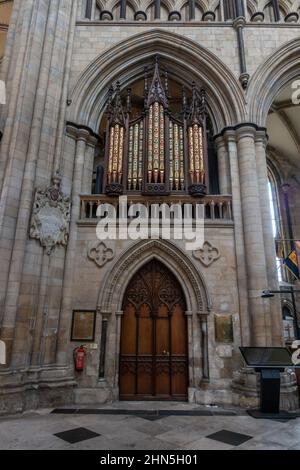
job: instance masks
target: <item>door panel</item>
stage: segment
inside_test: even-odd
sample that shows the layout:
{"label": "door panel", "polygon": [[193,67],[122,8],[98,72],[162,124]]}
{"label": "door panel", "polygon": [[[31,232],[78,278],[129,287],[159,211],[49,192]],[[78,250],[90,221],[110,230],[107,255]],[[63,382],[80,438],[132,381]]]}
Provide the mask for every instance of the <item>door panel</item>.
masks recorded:
{"label": "door panel", "polygon": [[186,400],[187,396],[188,367],[187,346],[187,332],[185,312],[186,308],[184,296],[178,281],[160,262],[153,260],[141,269],[133,278],[128,286],[124,297],[123,306],[124,315],[122,319],[120,353],[120,399],[171,399]]}

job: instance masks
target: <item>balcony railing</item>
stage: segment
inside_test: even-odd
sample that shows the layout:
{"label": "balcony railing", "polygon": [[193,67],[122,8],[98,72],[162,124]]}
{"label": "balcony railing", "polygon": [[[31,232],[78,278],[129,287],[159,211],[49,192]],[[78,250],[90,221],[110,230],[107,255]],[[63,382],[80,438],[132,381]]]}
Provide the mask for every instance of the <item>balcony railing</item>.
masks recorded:
{"label": "balcony railing", "polygon": [[[182,195],[159,197],[152,196],[132,195],[127,194],[127,211],[132,204],[143,204],[147,209],[149,217],[154,216],[154,204],[165,204],[171,208],[172,205],[179,204],[181,207],[182,217],[184,217],[185,211],[185,205],[189,205],[192,211],[192,217],[195,217],[196,211],[196,204],[204,204],[204,216],[205,220],[215,222],[225,222],[223,223],[233,222],[232,205],[232,196],[210,195],[206,196],[200,199],[194,198],[186,194]],[[114,206],[118,218],[119,210],[119,199],[110,197],[105,195],[80,195],[81,202],[80,207],[80,222],[88,222],[97,221],[97,210],[100,205],[107,204]]]}

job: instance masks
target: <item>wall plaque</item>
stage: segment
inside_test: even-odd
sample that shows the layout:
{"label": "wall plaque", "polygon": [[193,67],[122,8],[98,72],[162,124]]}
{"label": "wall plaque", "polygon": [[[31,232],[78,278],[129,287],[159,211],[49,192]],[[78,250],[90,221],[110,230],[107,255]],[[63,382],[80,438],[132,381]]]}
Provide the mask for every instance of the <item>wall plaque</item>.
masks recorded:
{"label": "wall plaque", "polygon": [[216,342],[225,343],[231,343],[234,341],[233,334],[233,327],[232,316],[230,315],[226,315],[216,314],[215,317],[215,338]]}
{"label": "wall plaque", "polygon": [[96,310],[74,310],[73,313],[71,333],[71,341],[94,341],[95,333]]}
{"label": "wall plaque", "polygon": [[60,245],[67,246],[69,234],[70,210],[70,200],[68,196],[64,195],[60,189],[61,182],[61,178],[59,174],[56,174],[52,179],[52,185],[45,189],[37,189],[35,195],[33,209],[30,226],[30,237],[40,240],[41,245],[46,249],[46,252],[49,256],[56,245]]}

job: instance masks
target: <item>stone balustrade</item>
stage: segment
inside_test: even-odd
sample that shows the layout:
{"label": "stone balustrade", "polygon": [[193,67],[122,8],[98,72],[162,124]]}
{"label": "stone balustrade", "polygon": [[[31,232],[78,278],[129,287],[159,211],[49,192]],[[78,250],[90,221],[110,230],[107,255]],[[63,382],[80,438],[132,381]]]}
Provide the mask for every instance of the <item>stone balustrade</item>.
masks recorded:
{"label": "stone balustrade", "polygon": [[[194,198],[188,195],[183,195],[165,196],[162,198],[153,196],[149,197],[138,195],[127,195],[127,204],[128,208],[134,204],[142,204],[147,207],[149,218],[151,215],[151,206],[155,204],[166,204],[170,207],[176,204],[180,204],[182,208],[182,216],[184,216],[184,205],[192,205],[192,212],[194,218],[195,212],[196,204],[203,204],[204,208],[205,220],[228,223],[233,223],[232,204],[232,197],[225,195],[209,195],[200,199]],[[104,195],[80,195],[80,221],[89,221],[97,219],[97,208],[102,204],[111,204],[117,209],[119,202],[119,198],[114,198]]]}

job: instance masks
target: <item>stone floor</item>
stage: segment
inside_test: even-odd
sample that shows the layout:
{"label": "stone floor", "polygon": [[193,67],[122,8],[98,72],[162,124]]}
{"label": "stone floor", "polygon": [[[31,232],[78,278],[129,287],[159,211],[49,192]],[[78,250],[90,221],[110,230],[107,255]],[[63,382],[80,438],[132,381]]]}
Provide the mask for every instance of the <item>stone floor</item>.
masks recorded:
{"label": "stone floor", "polygon": [[198,406],[185,403],[133,402],[121,402],[102,406],[70,406],[60,410],[46,409],[29,412],[17,416],[1,417],[0,422],[0,449],[85,449],[108,450],[163,450],[246,449],[264,449],[275,450],[294,449],[300,450],[300,418],[287,421],[283,420],[255,419],[251,417],[243,410],[228,408]]}

